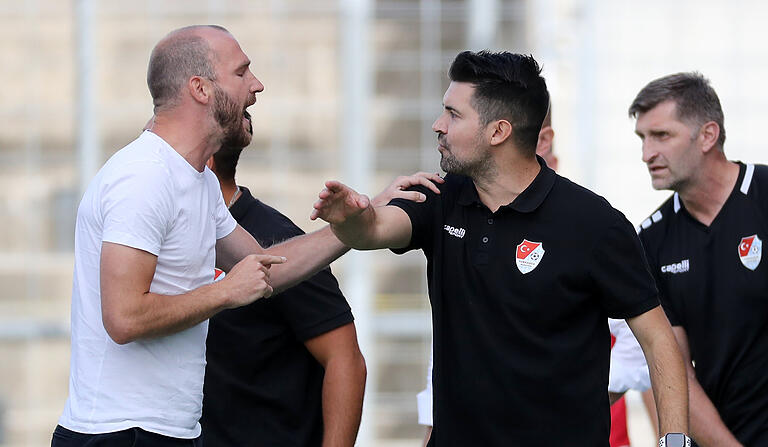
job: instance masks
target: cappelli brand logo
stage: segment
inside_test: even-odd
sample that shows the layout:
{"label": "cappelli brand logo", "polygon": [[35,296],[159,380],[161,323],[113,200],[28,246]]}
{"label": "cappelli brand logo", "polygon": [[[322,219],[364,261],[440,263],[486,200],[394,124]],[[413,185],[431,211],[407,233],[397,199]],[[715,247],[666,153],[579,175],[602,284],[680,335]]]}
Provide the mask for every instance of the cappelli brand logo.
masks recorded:
{"label": "cappelli brand logo", "polygon": [[463,238],[466,234],[466,230],[462,228],[456,228],[448,225],[444,225],[444,230],[445,230],[452,236],[459,238]]}
{"label": "cappelli brand logo", "polygon": [[674,274],[688,272],[690,269],[690,263],[689,259],[685,259],[679,262],[661,266],[661,273],[670,273]]}
{"label": "cappelli brand logo", "polygon": [[762,250],[762,242],[755,233],[755,235],[744,237],[741,240],[738,247],[738,252],[740,260],[745,267],[754,271],[758,266],[761,260]]}
{"label": "cappelli brand logo", "polygon": [[539,264],[545,253],[542,242],[532,242],[525,239],[517,246],[516,255],[516,264],[521,273],[526,274],[535,269]]}

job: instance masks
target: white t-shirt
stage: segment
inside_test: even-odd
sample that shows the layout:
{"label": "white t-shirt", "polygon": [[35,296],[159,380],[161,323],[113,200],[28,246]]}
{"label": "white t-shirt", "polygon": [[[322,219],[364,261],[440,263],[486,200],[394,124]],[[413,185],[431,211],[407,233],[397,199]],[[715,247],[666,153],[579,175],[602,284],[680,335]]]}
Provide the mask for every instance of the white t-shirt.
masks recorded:
{"label": "white t-shirt", "polygon": [[71,355],[69,397],[58,424],[71,430],[86,433],[105,433],[134,427],[176,438],[194,438],[200,435],[199,419],[201,415],[207,321],[175,334],[118,345],[107,334],[102,321],[100,290],[100,258],[102,242],[111,242],[144,250],[157,256],[157,265],[150,292],[166,295],[178,295],[211,283],[214,278],[216,240],[232,232],[237,225],[225,206],[216,177],[207,167],[200,173],[161,138],[150,132],[145,133],[112,156],[91,182],[79,206],[75,234],[75,261],[71,316]]}
{"label": "white t-shirt", "polygon": [[[651,387],[649,372],[643,351],[625,320],[613,319],[608,318],[610,332],[617,339],[611,350],[608,392],[623,393],[630,389],[644,391]],[[432,385],[433,351],[431,349],[427,377],[427,387],[417,394],[418,423],[422,425],[433,426],[433,394]]]}

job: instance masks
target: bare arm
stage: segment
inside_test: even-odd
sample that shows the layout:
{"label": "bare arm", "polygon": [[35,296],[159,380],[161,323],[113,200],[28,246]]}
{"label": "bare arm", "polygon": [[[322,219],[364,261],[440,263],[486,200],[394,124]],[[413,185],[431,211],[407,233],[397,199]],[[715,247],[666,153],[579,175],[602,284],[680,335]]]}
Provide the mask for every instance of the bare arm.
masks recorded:
{"label": "bare arm", "polygon": [[315,209],[311,215],[312,219],[320,218],[330,223],[333,231],[340,240],[352,247],[358,249],[399,248],[405,247],[409,243],[411,236],[411,222],[404,210],[394,206],[386,206],[374,208],[367,197],[359,194],[342,183],[334,181],[329,181],[319,195],[319,200],[314,205]]}
{"label": "bare arm", "polygon": [[323,447],[335,446],[350,447],[354,446],[360,422],[366,378],[366,365],[357,343],[357,338],[354,324],[350,323],[308,340],[305,344],[309,351],[325,369],[322,393],[322,404],[324,431]]}
{"label": "bare arm", "polygon": [[742,446],[725,425],[715,407],[699,383],[695,375],[695,371],[692,365],[687,335],[684,329],[680,326],[673,326],[673,331],[681,351],[686,368],[689,388],[689,396],[691,408],[691,434],[700,447],[737,447]]}
{"label": "bare arm", "polygon": [[[654,432],[658,432],[658,415],[656,410],[656,406],[654,398],[652,389],[648,389],[642,393],[642,397],[643,403],[653,428]],[[689,379],[689,391],[691,383]],[[689,404],[690,406],[690,399]]]}
{"label": "bare arm", "polygon": [[328,226],[315,232],[292,238],[282,243],[272,246],[267,249],[262,248],[252,235],[238,225],[234,231],[216,242],[216,262],[218,267],[226,272],[241,259],[251,254],[258,253],[285,257],[287,262],[270,270],[271,284],[276,292],[284,290],[312,276],[349,250],[332,232]]}
{"label": "bare arm", "polygon": [[[304,235],[290,239],[280,244],[263,249],[250,234],[238,225],[231,234],[217,241],[216,249],[217,255],[217,266],[226,272],[246,255],[263,253],[284,256],[289,260],[283,265],[274,267],[271,271],[272,285],[276,291],[282,291],[310,277],[348,251],[349,247],[343,244],[329,227]],[[445,181],[436,174],[420,172],[409,176],[398,177],[374,199],[374,204],[384,205],[394,198],[403,198],[408,200],[421,201],[425,200],[424,194],[413,191],[403,190],[415,185],[422,185],[440,194],[435,184]],[[365,198],[366,207],[369,203],[366,196],[355,195]],[[410,230],[410,221],[401,210],[408,224]]]}
{"label": "bare arm", "polygon": [[138,339],[165,335],[181,331],[202,322],[223,309],[245,305],[261,297],[270,296],[273,292],[269,282],[269,265],[283,262],[283,259],[275,256],[249,256],[236,265],[224,280],[178,295],[160,295],[149,291],[157,263],[157,257],[149,252],[114,243],[103,242],[101,252],[100,274],[102,317],[104,327],[111,338],[118,344],[124,344]]}
{"label": "bare arm", "polygon": [[626,320],[642,348],[648,363],[650,375],[660,421],[660,434],[677,432],[688,433],[688,396],[685,369],[682,358],[670,325],[661,307],[657,306],[653,309],[633,318]]}

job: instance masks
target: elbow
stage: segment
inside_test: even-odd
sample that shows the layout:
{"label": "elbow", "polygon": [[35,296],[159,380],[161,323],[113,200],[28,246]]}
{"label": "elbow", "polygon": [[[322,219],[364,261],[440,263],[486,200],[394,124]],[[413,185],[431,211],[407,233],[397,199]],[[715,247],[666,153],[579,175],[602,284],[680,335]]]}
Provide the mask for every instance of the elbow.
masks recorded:
{"label": "elbow", "polygon": [[136,333],[132,329],[130,324],[125,319],[103,313],[102,318],[104,327],[109,337],[118,345],[124,345],[134,341],[139,338]]}
{"label": "elbow", "polygon": [[356,356],[355,363],[355,368],[357,372],[358,377],[364,387],[367,380],[367,367],[365,359],[363,355],[358,350],[358,355]]}

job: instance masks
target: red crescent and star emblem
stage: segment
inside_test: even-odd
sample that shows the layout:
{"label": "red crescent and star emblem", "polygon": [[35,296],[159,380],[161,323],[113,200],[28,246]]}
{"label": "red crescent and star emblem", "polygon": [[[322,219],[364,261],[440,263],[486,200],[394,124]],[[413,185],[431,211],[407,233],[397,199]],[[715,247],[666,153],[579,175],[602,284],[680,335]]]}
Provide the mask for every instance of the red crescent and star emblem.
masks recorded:
{"label": "red crescent and star emblem", "polygon": [[525,239],[517,246],[516,253],[516,264],[520,272],[524,274],[528,273],[537,267],[544,255],[545,251],[542,242],[535,242]]}

